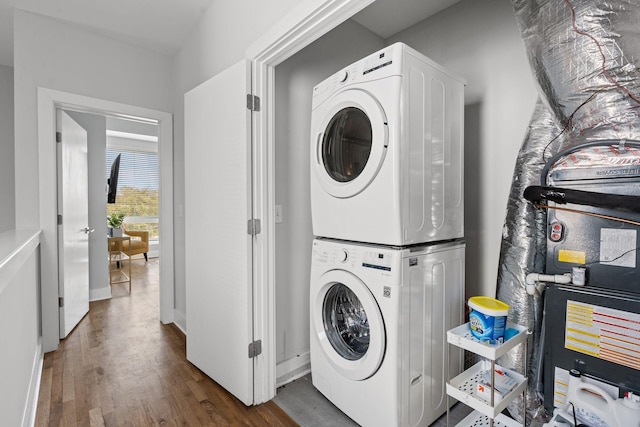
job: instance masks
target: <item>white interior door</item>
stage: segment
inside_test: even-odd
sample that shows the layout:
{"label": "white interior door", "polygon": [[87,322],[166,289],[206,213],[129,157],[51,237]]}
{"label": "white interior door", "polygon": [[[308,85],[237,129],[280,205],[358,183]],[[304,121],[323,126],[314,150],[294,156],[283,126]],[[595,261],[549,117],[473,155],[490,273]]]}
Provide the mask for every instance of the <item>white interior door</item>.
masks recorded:
{"label": "white interior door", "polygon": [[63,220],[58,222],[59,272],[59,296],[63,299],[59,310],[60,338],[65,338],[89,310],[89,240],[88,197],[87,140],[87,131],[63,111],[57,110],[57,127],[60,137],[57,149],[58,161],[58,214]]}
{"label": "white interior door", "polygon": [[247,233],[248,221],[251,217],[251,113],[247,106],[247,96],[250,86],[250,62],[243,60],[187,93],[185,97],[185,241],[187,336],[187,359],[247,405],[254,404],[254,359],[250,358],[249,347],[253,341],[252,250],[252,236]]}

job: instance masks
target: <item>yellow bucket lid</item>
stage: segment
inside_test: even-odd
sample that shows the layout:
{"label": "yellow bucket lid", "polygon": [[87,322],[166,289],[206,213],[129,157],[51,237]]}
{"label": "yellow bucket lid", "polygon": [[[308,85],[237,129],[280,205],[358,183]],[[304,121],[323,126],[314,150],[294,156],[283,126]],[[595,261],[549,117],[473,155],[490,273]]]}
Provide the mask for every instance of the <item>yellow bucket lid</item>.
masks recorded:
{"label": "yellow bucket lid", "polygon": [[491,316],[507,316],[509,311],[510,307],[509,305],[497,299],[485,296],[475,296],[469,298],[468,304],[470,308]]}

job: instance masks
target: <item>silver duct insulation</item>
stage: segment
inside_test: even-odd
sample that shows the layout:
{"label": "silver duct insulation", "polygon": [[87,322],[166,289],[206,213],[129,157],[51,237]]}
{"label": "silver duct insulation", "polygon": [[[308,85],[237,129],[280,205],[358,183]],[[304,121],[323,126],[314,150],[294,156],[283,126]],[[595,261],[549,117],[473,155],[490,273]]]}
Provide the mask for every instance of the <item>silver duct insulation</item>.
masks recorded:
{"label": "silver duct insulation", "polygon": [[[540,174],[547,160],[560,151],[589,141],[625,139],[640,139],[640,25],[640,0],[614,1],[560,0],[511,0],[540,94],[527,134],[517,159],[504,225],[497,284],[497,297],[511,306],[509,320],[529,327],[534,336],[527,355],[523,350],[510,352],[500,360],[501,364],[521,371],[527,361],[529,385],[527,418],[535,418],[544,411],[535,391],[540,391],[537,378],[541,376],[538,351],[541,347],[542,299],[527,295],[525,288],[525,275],[531,272],[544,273],[546,244],[546,212],[536,210],[521,197],[526,186],[540,184]],[[510,413],[522,422],[521,399],[510,406]]]}
{"label": "silver duct insulation", "polygon": [[[534,362],[539,358],[534,349],[540,348],[542,318],[542,299],[527,294],[525,287],[525,276],[531,272],[544,272],[546,252],[546,213],[523,200],[522,195],[527,186],[540,185],[540,173],[544,167],[543,152],[548,142],[559,134],[561,129],[554,119],[550,111],[539,99],[534,110],[527,134],[517,157],[511,190],[509,196],[503,232],[498,277],[497,298],[509,304],[510,310],[509,320],[520,325],[527,326],[530,331],[534,331],[533,338],[529,345],[529,351],[526,355],[523,348],[509,352],[501,358],[500,365],[513,368],[522,373],[526,361],[530,392],[527,393],[527,407],[533,410],[531,417],[537,417],[542,401],[535,392],[536,388],[535,379],[540,369]],[[509,408],[513,416],[521,422],[522,398],[513,401]]]}
{"label": "silver duct insulation", "polygon": [[572,0],[512,0],[513,6],[530,62],[543,100],[557,121],[567,128],[572,145],[585,141],[622,138],[636,139],[640,131],[639,111],[640,101],[640,71],[637,64],[640,59],[640,0],[614,1]]}

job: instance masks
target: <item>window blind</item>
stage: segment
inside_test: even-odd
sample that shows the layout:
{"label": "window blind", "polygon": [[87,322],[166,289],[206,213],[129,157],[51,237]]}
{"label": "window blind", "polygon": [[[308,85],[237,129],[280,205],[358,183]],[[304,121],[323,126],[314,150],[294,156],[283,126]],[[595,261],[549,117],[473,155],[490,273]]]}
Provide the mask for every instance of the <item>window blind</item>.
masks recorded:
{"label": "window blind", "polygon": [[145,152],[140,152],[117,149],[117,150],[108,148],[106,154],[105,177],[109,177],[111,165],[118,154],[122,154],[120,164],[118,184],[118,189],[126,187],[141,189],[158,190],[158,158],[157,153]]}
{"label": "window blind", "polygon": [[159,187],[158,168],[158,156],[156,152],[128,150],[121,147],[116,149],[107,147],[105,170],[105,182],[109,176],[112,163],[117,155],[121,153],[116,203],[108,206],[109,212],[113,211],[123,213],[127,216],[158,216],[158,191]]}

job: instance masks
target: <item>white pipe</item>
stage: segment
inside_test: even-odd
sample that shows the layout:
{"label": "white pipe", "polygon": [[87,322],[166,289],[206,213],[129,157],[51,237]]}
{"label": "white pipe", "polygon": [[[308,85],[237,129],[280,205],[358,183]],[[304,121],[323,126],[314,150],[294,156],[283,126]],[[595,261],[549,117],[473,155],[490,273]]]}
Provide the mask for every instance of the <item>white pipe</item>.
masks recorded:
{"label": "white pipe", "polygon": [[541,296],[545,286],[544,283],[548,283],[567,284],[571,283],[571,273],[562,274],[550,275],[535,273],[528,273],[525,280],[527,293],[530,295]]}

